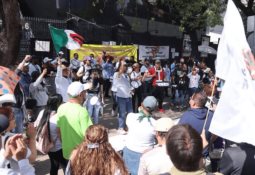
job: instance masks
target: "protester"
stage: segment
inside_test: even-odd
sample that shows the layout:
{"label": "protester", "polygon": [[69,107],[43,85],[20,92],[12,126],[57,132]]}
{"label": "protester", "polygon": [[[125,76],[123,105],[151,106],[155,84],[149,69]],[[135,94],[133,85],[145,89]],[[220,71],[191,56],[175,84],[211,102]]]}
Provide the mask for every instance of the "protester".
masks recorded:
{"label": "protester", "polygon": [[85,138],[81,144],[73,151],[67,168],[66,175],[128,175],[128,173],[121,157],[112,147],[108,140],[108,136],[107,129],[100,125],[92,125],[87,129],[86,133]]}
{"label": "protester", "polygon": [[44,125],[48,123],[49,124],[48,133],[50,133],[49,138],[50,136],[49,140],[53,141],[54,145],[54,147],[49,150],[48,155],[50,159],[51,166],[50,171],[50,175],[58,175],[58,171],[60,164],[64,171],[64,173],[67,165],[67,161],[63,156],[61,140],[60,139],[57,132],[57,117],[56,113],[59,106],[61,105],[62,101],[62,96],[58,94],[57,95],[51,96],[50,96],[48,100],[47,105],[39,114],[34,124],[37,130],[37,134],[38,136],[41,132]]}
{"label": "protester", "polygon": [[194,68],[193,68],[191,73],[190,73],[187,75],[189,79],[189,96],[190,98],[197,89],[198,89],[199,85],[200,76],[198,74],[196,69]]}
{"label": "protester", "polygon": [[133,64],[133,70],[130,75],[131,81],[131,85],[134,89],[134,93],[132,97],[132,101],[133,109],[134,112],[137,112],[137,107],[141,105],[142,99],[142,86],[141,79],[142,81],[142,76],[140,72],[140,67],[138,63],[134,63],[136,64]]}
{"label": "protester", "polygon": [[153,148],[153,149],[149,151],[144,153],[141,158],[138,173],[138,175],[148,175],[163,174],[168,173],[172,166],[173,166],[171,161],[166,151],[166,147],[165,142],[166,142],[166,138],[165,138],[170,128],[174,125],[173,121],[169,118],[159,118],[155,123],[154,129],[156,133],[156,137],[158,145]]}
{"label": "protester", "polygon": [[13,131],[15,133],[23,133],[23,123],[24,119],[25,103],[25,99],[23,91],[20,85],[20,83],[18,83],[15,88],[14,90],[14,94],[16,102],[17,103],[11,104],[9,105],[13,107],[12,108],[14,114],[16,126]]}
{"label": "protester", "polygon": [[28,72],[29,72],[29,67],[28,67],[30,59],[31,61],[31,57],[30,55],[26,55],[22,62],[20,63],[15,71],[20,77],[20,79],[19,83],[24,93],[25,97],[29,97],[29,88],[31,81],[31,77]]}
{"label": "protester", "polygon": [[72,82],[69,68],[62,64],[62,62],[59,58],[58,60],[57,72],[55,80],[56,89],[56,92],[62,96],[63,100],[63,102],[67,102],[68,101],[68,97],[67,90],[68,87],[71,83]]}
{"label": "protester", "polygon": [[102,65],[103,71],[102,70],[103,75],[104,85],[103,84],[104,90],[104,97],[107,98],[109,97],[109,91],[111,86],[111,82],[110,81],[113,76],[114,72],[114,65],[113,67],[112,61],[113,57],[109,56],[106,56],[105,61]]}
{"label": "protester", "polygon": [[32,76],[32,73],[36,71],[37,72],[41,73],[41,68],[38,64],[38,58],[34,57],[36,56],[31,56],[30,64],[28,65],[29,67],[29,75]]}
{"label": "protester", "polygon": [[57,122],[58,132],[59,132],[62,143],[63,155],[65,159],[69,159],[69,157],[72,151],[75,147],[81,143],[84,137],[86,129],[92,124],[91,120],[87,111],[82,105],[84,103],[85,99],[86,91],[91,88],[91,84],[84,84],[84,85],[79,82],[74,82],[69,85],[67,92],[69,96],[69,98],[68,102],[63,104],[58,108],[57,113]]}
{"label": "protester", "polygon": [[92,65],[91,62],[91,58],[89,57],[85,57],[83,61],[83,65],[82,63],[80,67],[78,70],[77,74],[76,74],[78,78],[79,78],[82,83],[86,83],[86,82],[89,77],[89,70],[90,70]]}
{"label": "protester", "polygon": [[74,53],[73,56],[73,57],[70,62],[70,68],[72,71],[72,72],[76,74],[79,68],[80,68],[80,64],[81,64],[79,60],[79,56],[78,53]]}
{"label": "protester", "polygon": [[33,121],[37,119],[36,118],[40,111],[46,106],[48,99],[47,89],[46,89],[44,84],[43,83],[43,79],[44,77],[47,73],[47,69],[44,69],[42,73],[40,75],[40,73],[36,71],[32,73],[32,82],[29,87],[30,97],[31,98],[35,100],[36,100],[36,107],[34,111],[34,116],[36,117],[33,117]]}
{"label": "protester", "polygon": [[[167,62],[164,67],[163,70],[164,68],[165,76],[164,81],[170,83],[171,75],[170,64],[171,63]],[[169,96],[168,91],[169,87],[165,87],[165,96],[168,97]]]}
{"label": "protester", "polygon": [[99,123],[99,119],[100,111],[103,107],[104,101],[103,82],[103,80],[101,76],[101,70],[95,66],[94,65],[90,71],[90,76],[87,80],[88,83],[89,81],[92,85],[91,89],[89,89],[87,90],[86,103],[85,105],[90,117],[91,117],[93,124],[97,124]]}
{"label": "protester", "polygon": [[[202,152],[203,150],[202,139],[195,129],[194,129],[189,125],[176,125],[171,128],[168,133],[166,140],[166,145],[167,151],[174,166],[170,171],[170,175],[207,175],[208,173],[205,170],[203,166]],[[220,175],[220,173],[214,173],[215,175]],[[213,174],[213,173],[209,173],[209,174]]]}
{"label": "protester", "polygon": [[164,94],[164,88],[158,85],[157,83],[158,81],[160,82],[164,80],[165,76],[165,74],[163,68],[161,66],[161,62],[160,60],[156,60],[155,62],[155,66],[150,68],[149,71],[149,73],[152,78],[152,87],[153,85],[152,95],[156,98],[157,98],[159,105],[158,103],[159,110],[160,112],[164,112],[163,106]]}
{"label": "protester", "polygon": [[118,70],[118,72],[115,72],[113,79],[113,86],[116,87],[116,94],[118,106],[119,116],[118,120],[119,122],[119,127],[118,131],[120,134],[124,134],[126,133],[124,129],[125,128],[125,124],[126,116],[127,114],[133,111],[132,108],[132,88],[130,83],[130,79],[126,72],[127,72],[127,68],[125,63],[124,62],[120,62]]}
{"label": "protester", "polygon": [[131,175],[136,175],[138,171],[139,163],[142,153],[149,149],[153,148],[153,146],[155,143],[155,133],[154,129],[155,121],[153,117],[152,116],[152,112],[156,110],[158,105],[158,103],[155,97],[151,96],[147,96],[143,101],[141,105],[138,110],[140,112],[136,113],[129,113],[126,120],[126,124],[128,128],[128,132],[126,140],[126,146],[123,150],[123,158],[126,165]]}
{"label": "protester", "polygon": [[47,69],[47,73],[45,77],[44,78],[43,83],[44,83],[47,90],[47,92],[49,96],[51,95],[55,95],[56,93],[55,76],[55,68],[53,64],[52,63],[52,59],[51,59],[47,57],[46,56],[43,60],[42,68],[45,69],[45,68]]}
{"label": "protester", "polygon": [[148,72],[148,71],[151,67],[150,63],[148,59],[144,59],[143,64],[140,71],[142,76],[143,76],[142,83],[142,88],[143,90],[142,95],[142,99],[143,99],[147,96],[151,94],[152,84],[152,77]]}
{"label": "protester", "polygon": [[[203,91],[198,91],[194,93],[190,99],[189,103],[190,107],[181,117],[178,124],[188,124],[194,128],[197,132],[201,134],[205,121],[206,121],[206,122],[205,127],[207,140],[209,141],[210,136],[209,129],[210,124],[213,116],[213,112],[208,110],[205,106],[205,105],[207,101],[207,96],[205,92]],[[207,111],[208,113],[208,117],[207,115]],[[207,121],[206,118],[206,116],[207,118]]]}
{"label": "protester", "polygon": [[176,108],[181,110],[185,108],[186,106],[186,98],[188,86],[188,79],[185,73],[183,72],[182,72],[177,79],[177,87],[178,93],[176,103],[177,101]]}
{"label": "protester", "polygon": [[116,93],[117,95],[117,90],[116,83],[114,81],[114,77],[115,77],[117,76],[118,68],[113,75],[112,84],[111,90],[112,94],[112,106],[111,115],[114,116],[117,114],[118,106],[117,100],[117,96]]}
{"label": "protester", "polygon": [[[3,139],[1,135],[5,132],[9,125],[9,122],[6,116],[1,114],[0,117],[0,135],[1,141],[0,148],[1,152],[0,157],[0,169],[1,175],[35,175],[35,171],[34,169],[27,158],[27,147],[25,144],[21,134],[18,134],[8,137],[8,139]],[[10,165],[9,161],[14,162],[16,162],[11,164]],[[7,164],[9,164],[9,166],[8,168]],[[15,165],[15,167],[12,166]],[[5,140],[7,141],[2,141]]]}

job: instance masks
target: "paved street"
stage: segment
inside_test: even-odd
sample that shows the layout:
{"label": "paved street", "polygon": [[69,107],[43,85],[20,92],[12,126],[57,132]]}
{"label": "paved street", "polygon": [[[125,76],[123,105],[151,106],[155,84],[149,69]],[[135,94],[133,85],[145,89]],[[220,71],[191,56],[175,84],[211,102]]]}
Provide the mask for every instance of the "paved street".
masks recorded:
{"label": "paved street", "polygon": [[[104,107],[104,114],[102,118],[100,118],[100,124],[101,124],[110,129],[109,132],[109,137],[112,137],[118,135],[117,130],[116,130],[118,126],[118,121],[116,116],[114,117],[111,116],[111,112],[112,106],[111,101],[110,99],[106,99],[106,103]],[[35,164],[36,174],[39,175],[49,175],[50,167],[50,163],[49,159],[47,155],[41,155],[39,154],[37,158],[37,160]],[[170,104],[169,106],[170,98],[165,98],[164,107],[164,109],[166,109],[165,113],[155,113],[154,116],[157,117],[169,117],[176,121],[181,116],[182,112],[177,112],[170,109]],[[63,175],[64,174],[62,170],[59,170],[59,175]]]}

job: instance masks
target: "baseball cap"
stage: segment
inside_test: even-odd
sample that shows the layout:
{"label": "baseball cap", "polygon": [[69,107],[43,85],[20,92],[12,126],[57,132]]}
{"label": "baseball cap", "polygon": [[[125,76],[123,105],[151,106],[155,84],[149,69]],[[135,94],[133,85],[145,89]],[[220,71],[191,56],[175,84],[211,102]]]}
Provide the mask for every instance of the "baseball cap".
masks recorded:
{"label": "baseball cap", "polygon": [[9,126],[9,122],[8,118],[4,115],[0,114],[0,133],[4,132],[8,127]]}
{"label": "baseball cap", "polygon": [[156,60],[155,63],[156,64],[161,64],[161,61],[160,60]]}
{"label": "baseball cap", "polygon": [[53,60],[47,57],[46,56],[43,60],[43,63],[46,63],[51,61]]}
{"label": "baseball cap", "polygon": [[64,52],[63,51],[59,51],[58,54],[60,55],[64,55]]}
{"label": "baseball cap", "polygon": [[143,103],[142,101],[143,107],[144,107],[150,111],[151,112],[155,110],[157,108],[158,104],[157,99],[153,96],[147,96],[143,101]]}
{"label": "baseball cap", "polygon": [[29,65],[30,63],[31,62],[26,62],[24,65],[24,67]]}
{"label": "baseball cap", "polygon": [[89,83],[83,84],[77,81],[76,82],[72,82],[68,87],[67,92],[69,96],[74,97],[78,97],[76,96],[80,95],[80,93],[86,90],[91,89],[92,85],[93,84]]}
{"label": "baseball cap", "polygon": [[163,117],[157,120],[156,121],[154,126],[154,130],[156,131],[163,132],[168,132],[171,127],[174,126],[174,122],[172,121],[173,120],[167,117]]}

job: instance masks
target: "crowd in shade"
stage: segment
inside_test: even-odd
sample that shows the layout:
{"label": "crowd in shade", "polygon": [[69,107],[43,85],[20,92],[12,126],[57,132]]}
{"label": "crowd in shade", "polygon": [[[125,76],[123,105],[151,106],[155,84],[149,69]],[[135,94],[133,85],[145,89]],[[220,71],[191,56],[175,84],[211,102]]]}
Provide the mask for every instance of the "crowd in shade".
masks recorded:
{"label": "crowd in shade", "polygon": [[[76,53],[70,59],[66,59],[63,52],[59,52],[56,58],[50,58],[46,57],[41,60],[36,57],[27,55],[13,70],[20,78],[14,90],[15,102],[1,102],[0,113],[0,131],[1,135],[0,146],[0,175],[36,175],[33,165],[38,157],[37,153],[48,155],[50,162],[49,175],[57,175],[61,167],[65,175],[149,175],[207,175],[211,174],[238,175],[255,175],[255,147],[245,143],[235,143],[213,134],[209,130],[218,101],[221,95],[222,80],[215,78],[213,71],[202,61],[192,58],[179,58],[170,62],[162,60],[154,60],[150,58],[139,61],[134,57],[126,58],[115,58],[104,51],[99,59],[92,55],[82,58]],[[109,139],[108,130],[100,122],[106,100],[112,100],[111,115],[118,118],[117,134],[125,136],[125,147],[121,150],[115,150]],[[165,112],[163,104],[166,98],[170,99],[169,107],[173,110],[184,113],[177,122],[166,116],[162,117]],[[160,117],[155,117],[154,113],[158,113]]]}

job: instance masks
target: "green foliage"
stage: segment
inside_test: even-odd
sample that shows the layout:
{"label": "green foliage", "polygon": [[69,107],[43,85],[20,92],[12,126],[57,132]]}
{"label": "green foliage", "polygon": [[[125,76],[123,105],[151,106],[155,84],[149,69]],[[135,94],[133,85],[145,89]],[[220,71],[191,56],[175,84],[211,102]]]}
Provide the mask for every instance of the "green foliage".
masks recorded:
{"label": "green foliage", "polygon": [[179,25],[181,31],[202,29],[208,26],[212,27],[218,24],[222,24],[222,19],[221,14],[225,9],[226,6],[222,0],[162,0],[161,2],[164,6],[168,6],[169,10],[169,17]]}

